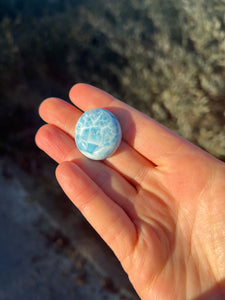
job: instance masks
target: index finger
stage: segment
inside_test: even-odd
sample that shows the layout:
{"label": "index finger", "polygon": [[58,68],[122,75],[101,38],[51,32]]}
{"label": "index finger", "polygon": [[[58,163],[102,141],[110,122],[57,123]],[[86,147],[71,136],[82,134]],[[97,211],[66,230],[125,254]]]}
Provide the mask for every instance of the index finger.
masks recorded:
{"label": "index finger", "polygon": [[87,84],[80,83],[73,86],[70,92],[70,98],[73,103],[81,109],[85,111],[95,108],[105,108],[111,111],[118,119],[122,127],[123,139],[137,151],[142,155],[156,164],[158,166],[167,155],[177,150],[184,141],[183,139],[165,127],[149,117],[126,104],[116,99],[109,94],[97,88]]}

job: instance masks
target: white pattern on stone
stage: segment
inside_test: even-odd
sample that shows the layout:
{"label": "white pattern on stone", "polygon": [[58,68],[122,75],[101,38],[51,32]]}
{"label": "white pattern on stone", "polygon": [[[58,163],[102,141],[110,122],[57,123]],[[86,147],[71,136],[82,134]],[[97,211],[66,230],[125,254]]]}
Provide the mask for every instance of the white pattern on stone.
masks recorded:
{"label": "white pattern on stone", "polygon": [[122,136],[120,124],[114,115],[110,112],[104,109],[96,108],[83,113],[77,123],[75,130],[75,138],[76,144],[81,153],[87,157],[94,160],[102,160],[112,155],[117,149],[121,141]]}

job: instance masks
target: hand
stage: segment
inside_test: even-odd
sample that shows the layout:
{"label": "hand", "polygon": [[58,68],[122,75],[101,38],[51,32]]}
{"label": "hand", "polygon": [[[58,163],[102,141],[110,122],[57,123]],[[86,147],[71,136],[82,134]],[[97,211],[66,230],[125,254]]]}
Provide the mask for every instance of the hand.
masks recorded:
{"label": "hand", "polygon": [[73,103],[84,111],[94,108],[105,108],[115,114],[122,126],[123,141],[115,154],[104,161],[92,161],[86,158],[77,150],[74,140],[74,131],[77,120],[82,114],[76,107],[56,98],[47,99],[40,105],[40,115],[48,124],[41,127],[36,136],[36,144],[59,164],[56,170],[56,177],[63,190],[114,252],[122,264],[139,296],[144,300],[159,299],[192,299],[201,295],[216,286],[218,298],[212,299],[225,299],[220,283],[225,276],[225,164],[170,131],[150,118],[102,91],[86,84],[78,84],[73,87],[70,93],[70,97]]}

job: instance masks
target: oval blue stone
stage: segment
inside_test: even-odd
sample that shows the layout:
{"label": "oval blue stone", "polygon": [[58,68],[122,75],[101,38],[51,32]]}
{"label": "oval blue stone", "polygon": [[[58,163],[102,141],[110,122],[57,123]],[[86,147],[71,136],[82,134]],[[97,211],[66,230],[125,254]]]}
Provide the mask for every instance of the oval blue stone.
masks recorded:
{"label": "oval blue stone", "polygon": [[122,136],[120,124],[114,115],[110,112],[104,109],[97,108],[88,111],[82,114],[77,123],[75,130],[75,138],[76,144],[81,153],[87,157],[94,160],[102,160],[112,155],[117,149],[121,141]]}

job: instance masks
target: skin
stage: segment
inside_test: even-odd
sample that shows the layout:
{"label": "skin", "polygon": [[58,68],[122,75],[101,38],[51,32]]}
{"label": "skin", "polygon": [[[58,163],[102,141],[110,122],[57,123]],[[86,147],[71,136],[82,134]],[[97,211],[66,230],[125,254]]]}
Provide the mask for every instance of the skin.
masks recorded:
{"label": "skin", "polygon": [[115,114],[122,126],[123,140],[117,152],[104,161],[93,161],[86,158],[77,150],[74,140],[74,131],[76,123],[82,113],[75,106],[56,98],[49,98],[41,104],[39,112],[42,119],[48,123],[39,129],[36,136],[36,144],[59,164],[56,170],[56,177],[63,190],[114,252],[120,261],[136,291],[142,300],[161,299],[193,299],[216,287],[215,299],[225,299],[224,292],[221,283],[225,276],[225,164],[172,132],[150,118],[97,88],[84,84],[77,84],[70,90],[70,100],[78,107],[84,111],[94,108],[105,108]]}

